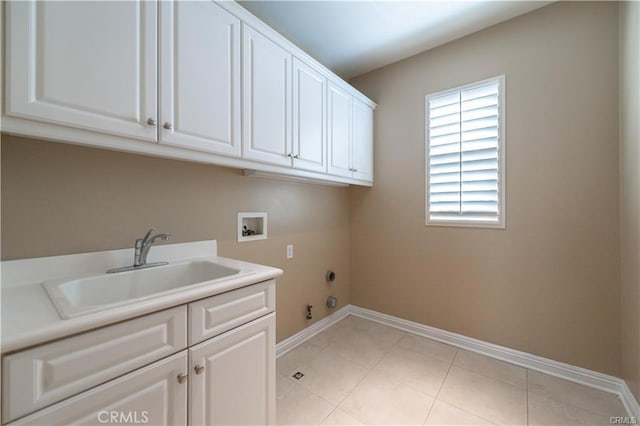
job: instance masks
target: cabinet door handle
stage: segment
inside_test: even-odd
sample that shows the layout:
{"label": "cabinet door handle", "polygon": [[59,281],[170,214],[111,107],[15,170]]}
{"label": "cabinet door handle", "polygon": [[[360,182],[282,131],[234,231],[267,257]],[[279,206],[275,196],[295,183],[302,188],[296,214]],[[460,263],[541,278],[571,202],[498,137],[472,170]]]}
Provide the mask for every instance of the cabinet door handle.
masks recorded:
{"label": "cabinet door handle", "polygon": [[177,376],[178,383],[179,382],[181,384],[187,380],[188,375],[182,373]]}
{"label": "cabinet door handle", "polygon": [[147,123],[150,126],[156,126],[156,120],[155,120],[152,118],[148,118]]}
{"label": "cabinet door handle", "polygon": [[165,122],[163,126],[164,128],[168,130],[172,129],[172,124],[168,122]]}
{"label": "cabinet door handle", "polygon": [[204,371],[205,367],[200,365],[196,365],[194,368],[196,374],[200,374]]}
{"label": "cabinet door handle", "polygon": [[288,153],[287,155],[286,153],[286,157],[291,158],[293,157],[293,154],[292,153]]}
{"label": "cabinet door handle", "polygon": [[295,160],[296,159],[299,159],[301,157],[299,156],[301,155],[298,154],[294,155]]}

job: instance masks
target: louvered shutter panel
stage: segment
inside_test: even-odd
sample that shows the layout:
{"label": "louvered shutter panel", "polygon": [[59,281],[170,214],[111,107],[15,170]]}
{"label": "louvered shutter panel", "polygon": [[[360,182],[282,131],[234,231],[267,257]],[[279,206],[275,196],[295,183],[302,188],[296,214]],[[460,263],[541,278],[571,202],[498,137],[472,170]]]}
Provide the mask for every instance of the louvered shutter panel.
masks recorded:
{"label": "louvered shutter panel", "polygon": [[427,208],[428,222],[457,222],[498,224],[502,223],[501,210],[501,128],[501,79],[492,80],[429,96],[427,103],[427,150],[428,204]]}

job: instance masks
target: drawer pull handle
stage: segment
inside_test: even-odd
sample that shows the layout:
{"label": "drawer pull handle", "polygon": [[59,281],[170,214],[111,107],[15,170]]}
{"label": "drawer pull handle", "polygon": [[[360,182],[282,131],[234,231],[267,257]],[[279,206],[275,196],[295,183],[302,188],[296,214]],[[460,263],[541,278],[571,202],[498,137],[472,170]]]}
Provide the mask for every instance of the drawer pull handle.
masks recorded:
{"label": "drawer pull handle", "polygon": [[150,126],[156,126],[156,120],[155,120],[152,118],[148,118],[147,123]]}
{"label": "drawer pull handle", "polygon": [[204,371],[205,367],[200,365],[196,365],[194,368],[196,374],[200,374]]}
{"label": "drawer pull handle", "polygon": [[188,379],[188,375],[182,373],[177,376],[178,383],[179,382],[181,384]]}

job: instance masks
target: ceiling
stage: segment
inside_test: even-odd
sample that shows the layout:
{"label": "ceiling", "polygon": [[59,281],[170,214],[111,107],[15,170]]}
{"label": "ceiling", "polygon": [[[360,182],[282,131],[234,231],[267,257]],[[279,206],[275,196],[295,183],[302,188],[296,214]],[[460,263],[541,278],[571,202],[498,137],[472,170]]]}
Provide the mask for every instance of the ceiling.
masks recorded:
{"label": "ceiling", "polygon": [[364,0],[356,1],[329,0],[321,1],[291,0],[287,1],[253,0],[239,3],[319,61],[346,80],[456,39],[549,4],[551,1],[458,1],[454,0],[390,1]]}

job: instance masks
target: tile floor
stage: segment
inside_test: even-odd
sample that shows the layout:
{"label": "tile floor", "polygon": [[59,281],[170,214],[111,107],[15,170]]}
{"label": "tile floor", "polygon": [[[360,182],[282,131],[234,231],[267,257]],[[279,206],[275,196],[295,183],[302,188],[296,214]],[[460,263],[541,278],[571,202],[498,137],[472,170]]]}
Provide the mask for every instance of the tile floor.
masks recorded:
{"label": "tile floor", "polygon": [[[611,416],[627,416],[618,396],[606,393],[457,348],[353,316],[348,317],[281,357],[277,361],[277,421],[279,425],[351,425],[374,424],[413,425],[487,425],[496,424],[519,425],[609,425]],[[291,376],[300,371],[305,375],[298,381]]]}

